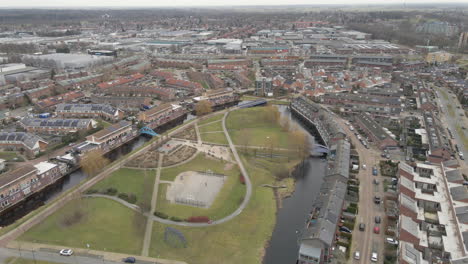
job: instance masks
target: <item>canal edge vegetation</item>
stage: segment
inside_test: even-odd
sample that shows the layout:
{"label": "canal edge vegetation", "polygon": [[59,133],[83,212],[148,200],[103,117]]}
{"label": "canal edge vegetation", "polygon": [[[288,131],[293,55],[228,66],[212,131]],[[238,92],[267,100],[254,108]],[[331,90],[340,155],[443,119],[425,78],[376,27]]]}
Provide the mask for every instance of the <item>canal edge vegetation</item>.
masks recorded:
{"label": "canal edge vegetation", "polygon": [[[55,204],[61,199],[68,195],[70,193],[81,187],[82,185],[86,184],[90,177],[87,177],[86,180],[80,182],[80,183],[73,187],[58,195],[47,204],[42,206],[30,212],[10,225],[6,227],[0,228],[0,237],[15,229],[20,226],[34,217],[38,214],[51,207]],[[124,159],[132,155],[146,147],[156,142],[160,138],[153,138],[141,146],[122,156],[120,159]],[[183,126],[191,124],[198,120],[197,118],[188,121],[181,125],[168,130],[164,134],[168,135],[174,131],[181,128]],[[118,160],[110,163],[103,167],[101,171],[104,171],[110,167],[116,165],[116,163],[121,162]],[[203,117],[205,118],[212,115],[210,115]]]}

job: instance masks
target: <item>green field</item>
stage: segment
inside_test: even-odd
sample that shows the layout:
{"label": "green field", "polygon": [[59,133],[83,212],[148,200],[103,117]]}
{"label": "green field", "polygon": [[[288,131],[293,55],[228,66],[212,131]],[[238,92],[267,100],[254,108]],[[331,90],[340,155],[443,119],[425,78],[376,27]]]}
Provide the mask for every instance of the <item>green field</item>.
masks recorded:
{"label": "green field", "polygon": [[224,174],[226,173],[224,169],[227,162],[212,158],[208,158],[205,154],[199,153],[194,159],[189,162],[182,164],[182,165],[170,168],[165,168],[161,170],[161,175],[160,180],[173,181],[177,175],[183,172],[188,171],[205,171],[209,169],[215,173]]}
{"label": "green field", "polygon": [[142,201],[142,199],[146,199],[146,201],[150,201],[155,179],[155,170],[143,170],[122,168],[112,173],[110,177],[108,177],[94,185],[91,189],[98,190],[104,190],[111,187],[117,189],[119,193],[134,194],[137,198],[137,202]]}
{"label": "green field", "polygon": [[222,119],[224,115],[223,113],[218,113],[220,114],[215,114],[212,116],[203,120],[198,122],[198,124],[199,126],[216,121],[220,120]]}
{"label": "green field", "polygon": [[273,100],[267,102],[270,104],[277,105],[289,105],[289,101]]}
{"label": "green field", "polygon": [[207,228],[196,228],[172,226],[182,232],[188,243],[188,248],[173,248],[164,242],[164,231],[167,226],[159,223],[154,223],[152,242],[150,250],[150,256],[187,261],[192,264],[218,264],[216,263],[235,264],[239,263],[246,264],[256,264],[261,263],[261,258],[264,248],[270,237],[274,227],[275,222],[276,204],[273,193],[269,188],[261,187],[262,184],[274,184],[275,180],[273,179],[271,171],[256,166],[255,162],[251,161],[248,163],[243,156],[244,164],[248,171],[252,181],[253,187],[253,192],[252,197],[247,207],[235,218],[223,224],[217,225]]}
{"label": "green field", "polygon": [[104,127],[102,128],[106,128],[112,125],[110,122],[103,120],[98,120],[97,123],[98,121],[98,125]]}
{"label": "green field", "polygon": [[[241,109],[230,113],[226,121],[226,126],[235,145],[244,145],[263,146],[273,145],[274,147],[287,148],[288,146],[288,133],[282,130],[278,124],[265,120],[264,115],[268,108],[261,107]],[[249,142],[246,142],[247,138]]]}
{"label": "green field", "polygon": [[250,96],[248,95],[243,95],[241,98],[242,101],[248,101],[261,99],[261,97]]}
{"label": "green field", "polygon": [[216,133],[201,133],[200,135],[203,142],[214,143],[218,144],[222,144],[227,145],[228,143],[224,133],[222,132],[218,132]]}
{"label": "green field", "polygon": [[4,152],[0,152],[0,159],[5,159],[3,160],[11,162],[13,161],[17,162],[21,162],[25,160],[15,152],[5,151]]}
{"label": "green field", "polygon": [[[140,214],[131,210],[116,202],[102,198],[83,198],[83,200],[75,200],[69,203],[53,214],[41,223],[33,227],[20,237],[19,240],[38,243],[51,244],[60,245],[64,247],[79,248],[86,248],[86,244],[89,244],[91,249],[96,250],[126,253],[131,254],[140,254],[141,252],[144,229],[146,221],[144,217]],[[70,225],[65,223],[66,216],[74,216],[78,206],[85,214],[79,221],[74,218],[76,222]]]}
{"label": "green field", "polygon": [[199,126],[199,129],[200,133],[215,131],[219,131],[223,132],[222,123],[221,121],[218,122],[216,122],[202,126]]}
{"label": "green field", "polygon": [[229,177],[228,178],[221,189],[211,207],[207,209],[177,204],[171,204],[166,198],[166,192],[168,185],[166,184],[160,184],[158,194],[157,211],[165,213],[170,216],[174,216],[185,219],[191,216],[208,216],[211,220],[219,219],[228,215],[235,211],[239,206],[243,199],[245,194],[245,186],[240,183],[239,176],[240,172],[237,166],[233,166],[230,170],[222,172]]}
{"label": "green field", "polygon": [[29,259],[19,258],[11,257],[10,257],[5,260],[5,264],[60,264],[57,262],[52,262]]}
{"label": "green field", "polygon": [[[252,183],[252,196],[246,208],[233,219],[223,224],[198,228],[173,226],[183,233],[188,243],[188,248],[173,248],[164,242],[164,231],[167,225],[155,222],[153,226],[153,236],[151,240],[150,256],[185,261],[192,264],[229,263],[261,264],[262,255],[274,228],[276,216],[276,201],[272,189],[260,186],[264,184],[287,185],[287,191],[292,191],[294,183],[290,178],[278,183],[274,176],[281,169],[286,167],[289,171],[297,161],[288,158],[258,157],[256,151],[246,151],[241,154],[242,161],[249,173]],[[90,244],[92,249],[140,255],[141,251],[146,220],[143,216],[113,201],[101,198],[87,198],[72,201],[21,236],[19,240],[39,243],[59,245],[74,248],[85,248],[85,244]],[[239,169],[235,166],[231,168],[226,162],[207,157],[203,154],[199,154],[192,160],[179,166],[162,169],[161,180],[172,181],[179,174],[186,171],[205,171],[209,169],[214,172],[229,175],[228,180],[211,208],[203,209],[172,205],[165,201],[165,191],[167,184],[160,185],[157,209],[170,214],[186,214],[181,216],[199,215],[203,213],[213,218],[220,218],[236,210],[244,196],[245,188],[239,181]],[[240,128],[245,126],[252,134],[264,133],[265,138],[252,136],[258,141],[254,145],[267,144],[266,136],[277,137],[283,144],[287,145],[287,132],[283,132],[278,124],[263,120],[263,114],[267,108],[253,108],[232,112],[229,116],[231,135],[237,134],[237,140],[241,141]],[[132,192],[140,197],[148,184],[144,178],[144,172],[139,170],[126,169],[118,171],[107,179],[95,185],[92,189],[113,187],[122,192]]]}

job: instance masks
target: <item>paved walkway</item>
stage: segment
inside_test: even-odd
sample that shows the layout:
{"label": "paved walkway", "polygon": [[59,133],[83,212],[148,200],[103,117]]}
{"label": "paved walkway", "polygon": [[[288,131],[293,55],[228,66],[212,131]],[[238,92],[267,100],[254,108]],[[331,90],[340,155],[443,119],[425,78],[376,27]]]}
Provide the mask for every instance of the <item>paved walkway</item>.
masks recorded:
{"label": "paved walkway", "polygon": [[[165,219],[152,215],[152,213],[145,213],[145,217],[146,216],[160,223],[171,225],[183,226],[190,227],[206,227],[224,223],[231,220],[241,213],[245,208],[249,202],[251,198],[252,192],[252,184],[246,169],[245,168],[229,135],[225,125],[225,120],[228,114],[227,112],[223,118],[223,127],[224,131],[232,152],[238,164],[242,174],[244,175],[246,188],[246,194],[243,201],[237,210],[225,217],[221,219],[213,221],[210,223],[199,223],[181,222],[177,222],[167,219]],[[139,208],[134,206],[135,205],[130,206],[124,201],[114,196],[100,195],[96,197],[101,197],[110,199],[118,202],[134,210],[139,210]],[[95,195],[88,195],[91,196],[97,196]]]}
{"label": "paved walkway", "polygon": [[196,122],[195,122],[194,126],[196,133],[197,138],[197,142],[200,146],[202,143],[202,142],[199,129],[198,125],[198,121]]}
{"label": "paved walkway", "polygon": [[[156,206],[159,186],[160,180],[160,176],[163,158],[164,154],[160,154],[159,157],[158,163],[158,167],[156,173],[156,178],[154,184],[152,197],[151,204],[151,208],[149,212],[147,213],[150,215],[156,210]],[[148,218],[143,242],[142,255],[144,256],[148,256],[149,254],[149,249],[151,242],[152,229],[153,225],[153,221],[149,216]]]}
{"label": "paved walkway", "polygon": [[[13,241],[8,244],[6,248],[0,248],[0,254],[12,256],[20,256],[24,258],[64,263],[81,263],[85,264],[90,263],[122,263],[122,259],[132,255],[111,252],[92,250],[92,244],[91,249],[77,248],[72,248],[75,254],[71,257],[64,257],[59,255],[58,252],[65,247],[55,245],[34,243]],[[145,256],[134,256],[139,264],[140,263],[175,264],[186,264],[185,262],[179,261],[147,257]]]}
{"label": "paved walkway", "polygon": [[[153,142],[145,146],[120,160],[113,163],[107,168],[95,177],[85,182],[74,189],[56,198],[48,205],[35,215],[31,217],[16,228],[0,236],[0,246],[4,246],[9,242],[15,239],[33,226],[45,220],[49,216],[55,212],[71,200],[78,196],[92,186],[111,175],[111,173],[120,168],[128,161],[132,159],[151,148],[155,146],[158,142],[158,139]],[[193,125],[193,122],[187,122],[169,133],[170,135],[175,134],[189,126]]]}

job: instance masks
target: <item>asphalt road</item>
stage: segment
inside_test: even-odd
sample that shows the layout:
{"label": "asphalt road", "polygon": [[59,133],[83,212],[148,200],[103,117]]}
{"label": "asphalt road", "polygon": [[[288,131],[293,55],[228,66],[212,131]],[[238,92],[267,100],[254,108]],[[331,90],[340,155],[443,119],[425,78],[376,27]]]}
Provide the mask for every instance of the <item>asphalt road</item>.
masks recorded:
{"label": "asphalt road", "polygon": [[[359,209],[356,219],[355,229],[353,231],[353,236],[351,256],[349,262],[367,264],[372,263],[370,259],[372,252],[378,252],[378,263],[383,263],[384,237],[384,229],[385,213],[383,203],[379,205],[375,204],[373,200],[375,195],[381,196],[382,201],[384,196],[382,184],[383,180],[381,176],[372,176],[372,167],[377,165],[380,159],[380,151],[376,150],[372,148],[366,149],[349,128],[342,119],[337,119],[340,124],[355,147],[358,153],[361,167],[357,176],[360,182],[360,197],[358,205]],[[379,224],[374,224],[375,216],[380,216],[383,221]],[[356,251],[360,251],[360,260],[354,260],[354,254]],[[373,229],[376,225],[380,227],[380,234],[374,234]],[[365,226],[365,231],[359,231],[359,224],[364,222]],[[374,179],[378,179],[380,185],[375,185],[373,182]],[[365,164],[367,168],[363,170],[362,165]]]}
{"label": "asphalt road", "polygon": [[21,251],[14,249],[0,248],[0,262],[5,264],[5,260],[9,257],[19,257],[32,260],[54,262],[66,264],[115,264],[123,262],[118,262],[106,261],[102,259],[75,255],[69,256],[61,256],[56,252],[34,251],[35,252],[22,250]]}

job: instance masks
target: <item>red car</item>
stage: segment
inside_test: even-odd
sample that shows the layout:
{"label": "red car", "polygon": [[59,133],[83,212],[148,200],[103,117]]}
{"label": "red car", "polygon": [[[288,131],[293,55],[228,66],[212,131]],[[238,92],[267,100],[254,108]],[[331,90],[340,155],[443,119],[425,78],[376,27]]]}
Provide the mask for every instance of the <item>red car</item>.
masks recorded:
{"label": "red car", "polygon": [[379,234],[380,232],[380,228],[376,226],[376,228],[375,226],[373,230],[375,234]]}

